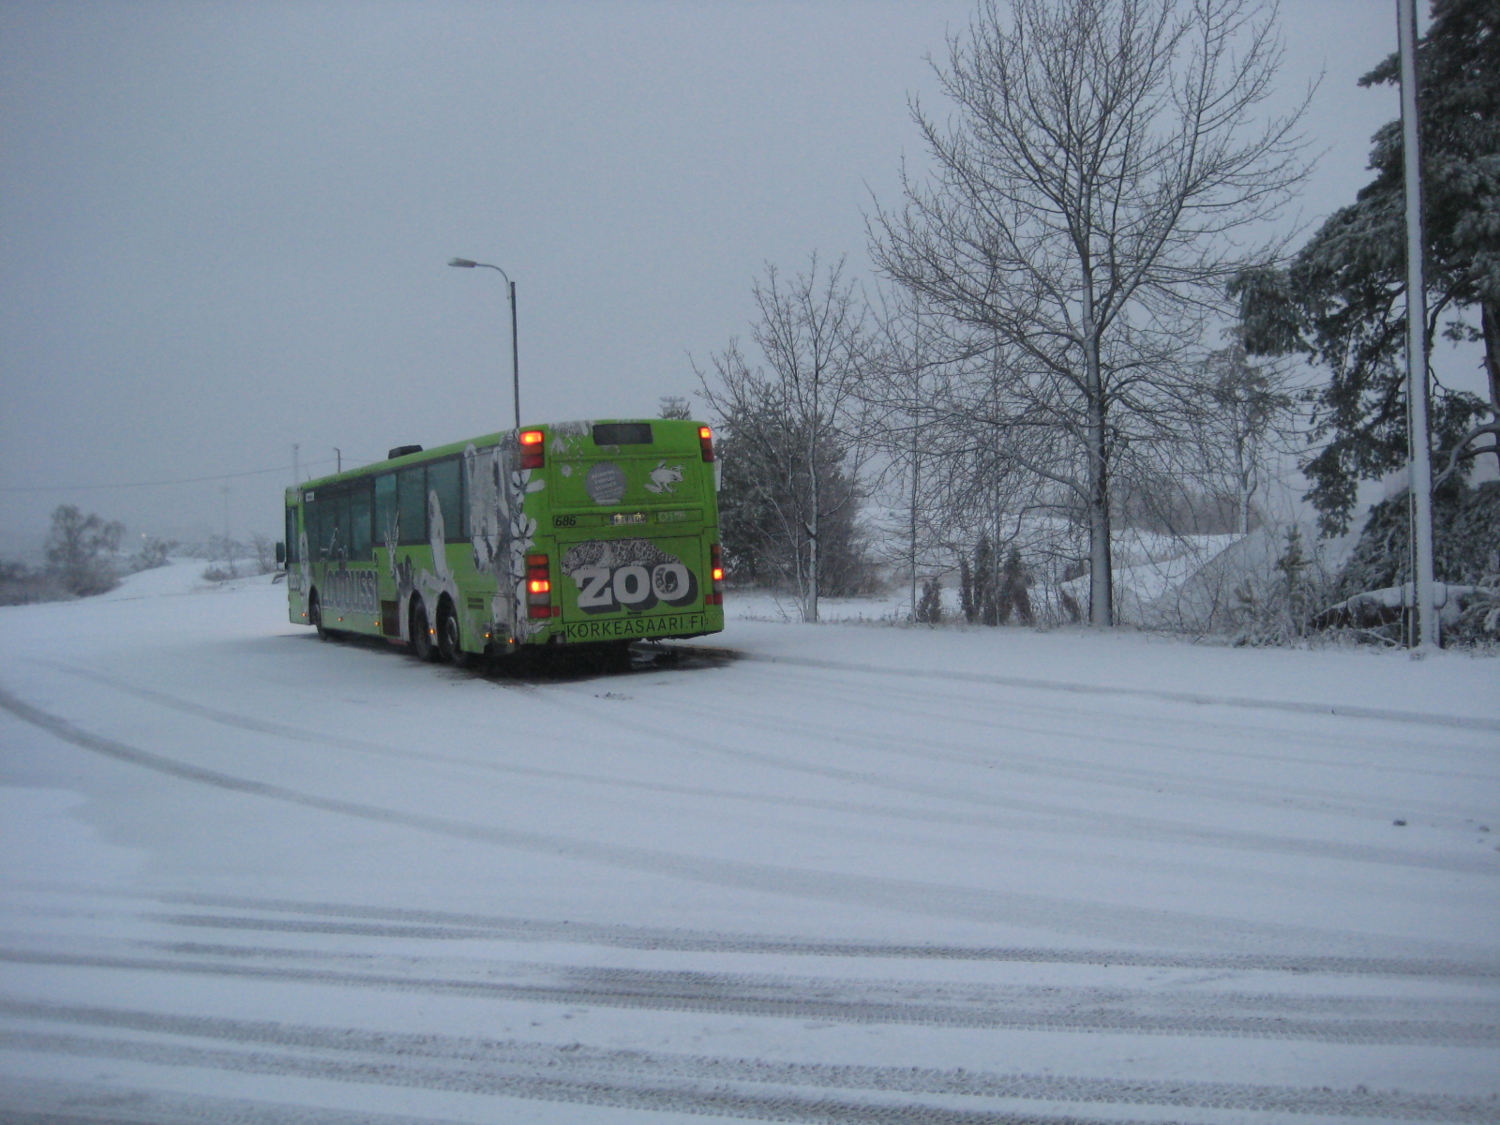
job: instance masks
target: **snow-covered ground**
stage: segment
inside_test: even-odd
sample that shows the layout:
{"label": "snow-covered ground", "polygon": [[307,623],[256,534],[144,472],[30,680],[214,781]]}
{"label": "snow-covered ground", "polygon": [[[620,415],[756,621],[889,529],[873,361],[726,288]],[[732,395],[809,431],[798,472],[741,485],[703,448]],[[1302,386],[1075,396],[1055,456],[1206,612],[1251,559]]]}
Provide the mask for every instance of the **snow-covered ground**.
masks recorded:
{"label": "snow-covered ground", "polygon": [[[378,644],[325,644],[285,621],[284,588],[261,578],[208,587],[198,561],[140,574],[102,599],[0,609],[0,1120],[64,1122],[690,1122],[707,1116],[823,1122],[1134,1121],[1165,1122],[1500,1121],[1500,661],[1465,656],[1211,648],[1136,634],[787,624],[769,598],[731,598],[735,621],[700,657],[625,671],[486,676],[420,664]],[[831,616],[880,618],[882,608],[831,604]]]}

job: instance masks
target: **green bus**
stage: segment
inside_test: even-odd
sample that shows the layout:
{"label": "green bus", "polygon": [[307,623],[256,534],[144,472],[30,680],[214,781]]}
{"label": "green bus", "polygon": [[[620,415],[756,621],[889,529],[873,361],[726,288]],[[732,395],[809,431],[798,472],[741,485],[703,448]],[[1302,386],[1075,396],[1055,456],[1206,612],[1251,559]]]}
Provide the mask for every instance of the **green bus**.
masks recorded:
{"label": "green bus", "polygon": [[717,471],[711,428],[686,419],[574,421],[496,433],[427,450],[409,445],[392,449],[386,461],[304,483],[286,491],[286,562],[290,621],[313,626],[324,639],[346,633],[377,636],[406,646],[421,659],[468,663],[482,655],[502,655],[538,645],[623,644],[641,638],[687,638],[723,630],[723,574],[718,526]]}

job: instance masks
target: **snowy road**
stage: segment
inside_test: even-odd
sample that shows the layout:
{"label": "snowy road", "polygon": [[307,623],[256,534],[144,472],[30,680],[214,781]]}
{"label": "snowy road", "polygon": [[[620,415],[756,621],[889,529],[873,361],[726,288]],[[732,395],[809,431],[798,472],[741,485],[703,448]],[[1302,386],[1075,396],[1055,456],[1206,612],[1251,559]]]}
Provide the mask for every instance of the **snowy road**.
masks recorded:
{"label": "snowy road", "polygon": [[689,1122],[709,1116],[806,1122],[1500,1122],[1500,660],[1215,649],[1146,637],[793,625],[740,619],[719,639],[738,659],[706,655],[619,672],[514,678],[421,665],[380,645],[325,645],[284,621],[284,591],[262,579],[205,590],[182,565],[137,576],[105,599],[0,610],[0,1120],[8,1122]]}

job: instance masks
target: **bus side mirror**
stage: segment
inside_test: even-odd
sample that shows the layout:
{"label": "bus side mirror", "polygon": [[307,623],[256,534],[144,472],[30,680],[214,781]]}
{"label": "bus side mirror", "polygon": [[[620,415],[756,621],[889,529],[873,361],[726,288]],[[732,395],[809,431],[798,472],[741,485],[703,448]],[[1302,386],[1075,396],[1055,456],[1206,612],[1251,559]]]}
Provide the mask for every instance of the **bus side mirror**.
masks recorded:
{"label": "bus side mirror", "polygon": [[286,547],[284,542],[276,542],[276,561],[278,565],[285,565],[286,559]]}

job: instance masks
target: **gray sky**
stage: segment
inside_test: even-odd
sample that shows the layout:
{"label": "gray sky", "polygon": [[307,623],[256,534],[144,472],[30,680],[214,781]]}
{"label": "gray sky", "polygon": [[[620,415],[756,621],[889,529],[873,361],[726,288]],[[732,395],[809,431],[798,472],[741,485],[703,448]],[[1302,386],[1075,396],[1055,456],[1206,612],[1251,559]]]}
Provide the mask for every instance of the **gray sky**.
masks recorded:
{"label": "gray sky", "polygon": [[[695,389],[691,365],[747,329],[751,281],[768,260],[795,271],[813,249],[866,271],[864,215],[874,197],[896,203],[899,160],[923,161],[906,100],[914,92],[940,111],[928,63],[973,11],[960,0],[619,3],[25,3],[0,4],[0,555],[36,543],[59,502],[127,521],[132,533],[222,529],[226,483],[233,534],[275,530],[290,470],[150,488],[34,489],[213,477],[290,466],[294,441],[311,473],[330,471],[336,445],[349,466],[411,441],[433,446],[510,424],[508,310],[500,274],[447,268],[453,255],[501,264],[518,284],[523,415],[529,420],[655,414],[658,397]],[[1285,5],[1285,101],[1326,70],[1306,131],[1322,161],[1302,200],[1307,222],[1351,200],[1365,180],[1369,134],[1399,111],[1394,90],[1359,90],[1354,81],[1395,47],[1394,0],[1302,0]]]}

